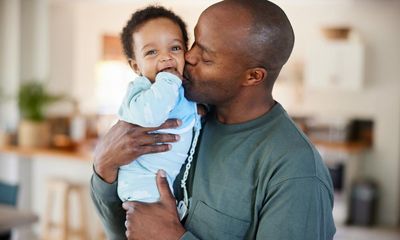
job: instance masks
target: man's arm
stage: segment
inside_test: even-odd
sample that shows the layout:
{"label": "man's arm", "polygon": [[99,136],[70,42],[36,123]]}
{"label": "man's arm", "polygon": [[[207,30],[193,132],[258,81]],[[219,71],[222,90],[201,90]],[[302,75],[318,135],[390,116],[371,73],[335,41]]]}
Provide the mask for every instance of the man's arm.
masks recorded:
{"label": "man's arm", "polygon": [[150,132],[164,128],[174,128],[180,125],[180,121],[176,120],[169,120],[157,128],[144,128],[121,121],[117,122],[99,142],[94,153],[94,172],[91,181],[91,196],[105,229],[108,239],[124,239],[125,229],[123,224],[125,220],[125,212],[122,208],[122,203],[117,195],[117,184],[116,180],[119,167],[128,163],[142,155],[148,153],[153,153],[167,151],[170,147],[165,143],[177,141],[177,136],[172,134],[148,134]]}
{"label": "man's arm", "polygon": [[333,197],[329,189],[316,177],[306,177],[302,178],[290,179],[270,187],[264,204],[260,212],[260,218],[259,227],[257,231],[257,239],[272,239],[281,240],[290,239],[307,240],[311,239],[318,240],[332,240],[335,232],[334,222],[332,217]]}
{"label": "man's arm", "polygon": [[117,194],[117,186],[116,182],[109,184],[105,182],[95,173],[92,176],[91,181],[90,192],[93,202],[103,224],[107,238],[108,239],[114,240],[126,239],[125,234],[125,229],[124,224],[126,211],[122,207],[122,203]]}

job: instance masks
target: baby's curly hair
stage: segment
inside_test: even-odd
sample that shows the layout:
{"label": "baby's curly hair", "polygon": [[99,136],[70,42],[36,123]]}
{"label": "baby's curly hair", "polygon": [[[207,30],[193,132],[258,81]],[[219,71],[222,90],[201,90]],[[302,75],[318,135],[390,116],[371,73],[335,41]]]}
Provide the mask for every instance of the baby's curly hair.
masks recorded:
{"label": "baby's curly hair", "polygon": [[129,59],[129,58],[134,59],[134,50],[133,33],[137,31],[143,24],[150,20],[161,18],[166,18],[177,24],[181,28],[182,35],[186,49],[188,44],[188,36],[186,28],[186,25],[181,18],[171,11],[161,6],[156,6],[152,5],[142,9],[134,12],[124,28],[121,34],[121,40],[125,56]]}

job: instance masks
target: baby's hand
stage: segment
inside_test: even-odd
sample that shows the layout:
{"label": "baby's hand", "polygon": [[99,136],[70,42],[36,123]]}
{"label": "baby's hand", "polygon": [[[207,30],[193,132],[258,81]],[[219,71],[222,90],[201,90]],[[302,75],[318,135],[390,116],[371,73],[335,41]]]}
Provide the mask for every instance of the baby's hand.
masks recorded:
{"label": "baby's hand", "polygon": [[173,74],[180,78],[182,81],[183,77],[175,68],[167,68],[161,71],[164,72],[168,72]]}

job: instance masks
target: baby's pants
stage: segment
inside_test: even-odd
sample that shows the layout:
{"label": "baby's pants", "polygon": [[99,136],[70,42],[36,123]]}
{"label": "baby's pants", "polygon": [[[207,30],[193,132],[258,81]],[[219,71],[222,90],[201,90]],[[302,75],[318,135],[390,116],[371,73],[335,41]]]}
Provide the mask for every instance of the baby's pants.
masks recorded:
{"label": "baby's pants", "polygon": [[180,134],[180,140],[177,142],[172,144],[172,149],[166,152],[153,154],[146,154],[133,161],[133,162],[127,165],[120,167],[118,174],[118,188],[117,186],[118,195],[122,201],[130,201],[153,202],[158,201],[160,196],[156,183],[156,174],[159,169],[163,169],[167,174],[168,183],[172,193],[173,193],[173,183],[188,155],[188,152],[190,148],[193,134],[191,130]]}

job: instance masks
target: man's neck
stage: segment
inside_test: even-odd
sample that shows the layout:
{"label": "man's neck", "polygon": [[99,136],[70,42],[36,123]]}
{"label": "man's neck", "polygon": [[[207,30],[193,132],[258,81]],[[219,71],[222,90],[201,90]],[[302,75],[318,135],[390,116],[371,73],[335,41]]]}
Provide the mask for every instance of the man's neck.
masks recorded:
{"label": "man's neck", "polygon": [[250,98],[245,98],[250,101],[244,101],[242,100],[238,101],[234,101],[224,106],[216,106],[216,116],[219,122],[226,124],[234,124],[243,123],[257,118],[261,116],[270,111],[273,106],[275,102],[271,96],[267,97],[263,97],[258,99],[254,97]]}

